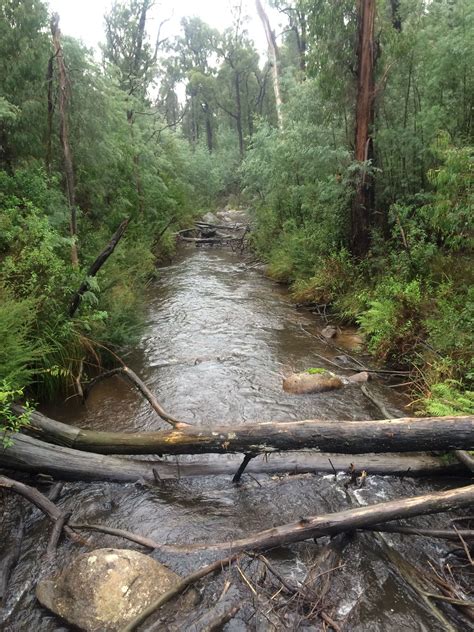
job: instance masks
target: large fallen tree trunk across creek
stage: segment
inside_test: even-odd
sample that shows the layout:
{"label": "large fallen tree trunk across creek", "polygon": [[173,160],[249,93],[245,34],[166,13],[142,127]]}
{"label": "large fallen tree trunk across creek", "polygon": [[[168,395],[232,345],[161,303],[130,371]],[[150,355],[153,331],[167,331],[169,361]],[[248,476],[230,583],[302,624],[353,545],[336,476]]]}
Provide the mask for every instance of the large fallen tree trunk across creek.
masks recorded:
{"label": "large fallen tree trunk across creek", "polygon": [[[18,434],[13,439],[13,445],[0,451],[0,468],[37,474],[46,474],[60,480],[133,482],[139,480],[155,482],[198,476],[233,475],[239,466],[239,456],[229,455],[216,462],[205,463],[168,461],[140,461],[86,452],[47,443],[23,434]],[[253,474],[260,473],[272,474],[285,473],[303,474],[316,472],[327,473],[350,470],[352,464],[358,472],[364,470],[369,474],[412,476],[461,474],[465,469],[458,463],[448,464],[445,460],[427,455],[397,455],[393,454],[375,455],[359,454],[355,460],[353,456],[304,452],[255,458],[248,466],[246,471]]]}
{"label": "large fallen tree trunk across creek", "polygon": [[[275,452],[306,449],[343,454],[433,451],[474,450],[474,416],[452,417],[406,418],[387,420],[365,421],[330,421],[314,420],[283,422],[267,422],[211,427],[182,424],[168,431],[119,433],[79,429],[50,419],[35,411],[31,416],[27,432],[44,440],[80,450],[105,454],[167,454],[242,453],[252,455]],[[17,406],[13,409],[20,414],[24,410]]]}

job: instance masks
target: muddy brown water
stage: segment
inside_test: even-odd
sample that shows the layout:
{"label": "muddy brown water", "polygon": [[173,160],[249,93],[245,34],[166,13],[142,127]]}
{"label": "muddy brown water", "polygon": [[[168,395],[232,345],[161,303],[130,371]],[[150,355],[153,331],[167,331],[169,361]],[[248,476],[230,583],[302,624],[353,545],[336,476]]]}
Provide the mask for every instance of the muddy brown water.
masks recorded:
{"label": "muddy brown water", "polygon": [[[357,386],[325,394],[294,396],[282,392],[282,376],[292,370],[325,366],[316,353],[330,358],[339,354],[313,336],[324,324],[307,312],[295,309],[284,289],[246,266],[238,256],[225,250],[186,248],[171,266],[161,269],[158,281],[149,289],[148,320],[140,345],[127,355],[127,362],[158,395],[165,408],[179,418],[208,425],[263,420],[293,420],[313,417],[344,420],[369,419],[379,416]],[[244,476],[240,486],[233,486],[227,476],[184,479],[156,487],[140,484],[66,483],[57,503],[79,522],[93,522],[135,531],[166,543],[218,542],[308,516],[344,509],[354,505],[392,499],[450,486],[451,482],[371,477],[364,488],[346,491],[343,477],[314,475],[271,477],[267,475]],[[435,631],[444,629],[386,559],[380,541],[370,534],[353,537],[345,547],[340,562],[345,566],[332,573],[325,609],[343,623],[345,631]],[[25,533],[20,560],[13,573],[0,618],[0,629],[14,632],[50,632],[70,629],[36,603],[33,587],[39,578],[66,564],[81,548],[63,541],[55,563],[44,560],[50,526],[39,511],[5,494],[4,514],[0,526],[0,549],[11,545],[19,512],[24,511]],[[120,378],[97,385],[85,407],[73,400],[48,406],[44,411],[52,417],[84,427],[122,431],[158,429],[163,424]],[[223,628],[228,632],[248,630],[321,630],[321,620],[308,621],[295,605],[280,608],[282,596],[266,602],[264,589],[257,597],[235,572],[232,576],[242,607],[239,614]],[[326,542],[298,544],[268,553],[275,567],[291,581],[302,581]],[[220,597],[224,576],[205,579],[199,586],[200,600],[193,613],[173,611],[173,603],[163,612],[170,617],[152,629],[185,629],[192,617],[203,613]],[[437,563],[444,562],[449,551],[444,543],[400,536],[387,536],[386,541],[412,561],[426,567],[427,554]],[[156,552],[152,555],[183,575],[216,557],[205,552],[182,555]],[[372,387],[394,415],[399,415],[404,402],[382,383],[373,382]],[[94,545],[138,548],[128,542],[98,533],[92,535]],[[446,524],[446,518],[420,518],[415,524]],[[253,565],[243,573],[254,582]],[[212,455],[211,460],[227,457]]]}

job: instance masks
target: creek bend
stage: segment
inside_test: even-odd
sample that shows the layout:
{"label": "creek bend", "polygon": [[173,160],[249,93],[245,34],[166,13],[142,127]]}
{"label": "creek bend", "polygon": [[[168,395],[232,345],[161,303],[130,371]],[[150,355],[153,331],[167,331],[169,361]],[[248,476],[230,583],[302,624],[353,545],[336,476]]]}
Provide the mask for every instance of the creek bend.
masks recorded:
{"label": "creek bend", "polygon": [[[379,415],[357,386],[326,393],[294,396],[284,393],[280,383],[287,372],[325,365],[315,354],[333,358],[337,353],[311,335],[322,325],[312,314],[294,309],[286,290],[246,266],[237,255],[226,250],[185,247],[173,263],[163,269],[149,291],[146,329],[139,346],[128,354],[125,360],[159,398],[164,407],[177,418],[210,426],[236,422],[322,418],[326,419],[371,420]],[[271,477],[267,475],[244,476],[240,486],[233,486],[228,475],[169,481],[161,487],[140,484],[66,483],[57,504],[73,513],[73,521],[97,523],[137,532],[164,543],[218,542],[240,537],[303,517],[350,508],[356,499],[362,504],[419,494],[434,489],[443,489],[443,482],[370,476],[364,487],[348,493],[341,477],[314,475]],[[444,629],[391,567],[373,534],[361,534],[349,540],[341,560],[346,566],[334,575],[328,599],[334,613],[347,616],[343,629],[356,631],[440,630]],[[44,563],[39,552],[46,548],[50,526],[40,512],[6,496],[12,515],[0,523],[2,538],[11,538],[11,527],[18,512],[13,503],[24,506],[25,534],[20,561],[13,573],[3,615],[5,631],[57,632],[70,629],[40,607],[34,596],[34,585],[39,577],[52,571],[52,563]],[[85,406],[72,400],[43,407],[43,412],[56,419],[85,428],[116,431],[155,430],[164,427],[150,408],[120,377],[99,384],[92,392]],[[282,574],[295,581],[302,580],[322,544],[305,543],[270,552],[269,557]],[[427,552],[434,560],[447,555],[446,545],[428,540],[391,535],[385,538],[411,561],[422,560]],[[158,551],[152,554],[180,574],[185,574],[211,559],[206,553],[177,556]],[[273,627],[266,618],[258,614],[249,620],[247,606],[224,629],[228,631],[286,629]],[[195,612],[203,612],[218,596],[222,579],[216,578],[201,582],[202,598]],[[394,416],[401,415],[402,400],[375,380],[371,386]],[[94,532],[93,545],[136,548],[133,544]],[[81,549],[63,541],[56,562],[60,568]],[[320,623],[304,623],[298,628],[289,620],[287,629],[319,630]],[[241,585],[241,599],[251,607],[251,593]],[[183,460],[223,459],[227,456],[178,457]],[[442,518],[430,517],[429,526],[442,525]],[[416,525],[428,525],[427,518],[418,518]],[[174,627],[162,628],[180,630],[179,612]]]}

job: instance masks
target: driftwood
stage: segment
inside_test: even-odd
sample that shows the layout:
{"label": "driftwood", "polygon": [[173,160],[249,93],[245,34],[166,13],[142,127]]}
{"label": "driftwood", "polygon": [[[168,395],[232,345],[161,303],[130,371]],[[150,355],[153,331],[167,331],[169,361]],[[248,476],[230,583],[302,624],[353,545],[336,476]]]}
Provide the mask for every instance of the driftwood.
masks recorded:
{"label": "driftwood", "polygon": [[188,237],[180,236],[179,239],[184,242],[199,244],[218,244],[235,242],[239,242],[243,239],[240,237],[233,237],[229,235],[222,235],[224,236],[208,237]]}
{"label": "driftwood", "polygon": [[467,451],[463,450],[456,450],[455,449],[454,454],[458,461],[467,467],[470,471],[474,473],[474,459]]}
{"label": "driftwood", "polygon": [[[388,419],[392,417],[382,401],[374,395],[371,391],[366,385],[362,385],[361,390],[365,396],[369,399],[380,412],[383,418]],[[467,451],[463,450],[455,450],[453,453],[454,457],[462,464],[468,468],[474,474],[474,459]]]}
{"label": "driftwood", "polygon": [[[44,440],[77,449],[104,454],[174,454],[235,453],[254,454],[307,449],[344,454],[433,451],[439,451],[474,448],[474,416],[449,417],[407,418],[371,421],[328,421],[318,420],[250,423],[209,428],[205,426],[177,425],[172,431],[138,432],[125,433],[84,430],[52,420],[34,411],[26,431]],[[19,414],[25,409],[14,405],[13,410]]]}
{"label": "driftwood", "polygon": [[129,223],[129,219],[127,217],[119,226],[111,238],[107,245],[101,252],[90,267],[87,273],[87,278],[82,283],[72,300],[69,309],[69,316],[73,317],[77,310],[84,294],[89,289],[89,283],[88,279],[97,275],[97,273],[114,251],[117,245],[121,239]]}
{"label": "driftwood", "polygon": [[217,632],[238,613],[241,607],[241,603],[227,602],[217,603],[215,607],[211,610],[207,612],[196,622],[186,626],[187,632]]}
{"label": "driftwood", "polygon": [[[233,476],[239,465],[239,456],[229,455],[214,463],[179,463],[172,461],[139,461],[90,453],[47,443],[23,434],[18,434],[13,439],[13,445],[0,452],[0,467],[18,471],[47,474],[59,480],[65,480],[133,482],[143,480],[152,483],[158,478],[160,482],[198,476],[226,475]],[[355,460],[353,456],[320,454],[315,452],[301,452],[282,455],[272,455],[267,458],[260,456],[253,459],[245,470],[252,474],[264,473],[269,474],[289,473],[298,474],[319,472],[324,473],[332,473],[336,471],[348,471],[352,463],[359,469],[371,474],[410,476],[440,475],[444,476],[462,473],[463,467],[456,463],[450,465],[440,458],[427,455],[359,455]]]}
{"label": "driftwood", "polygon": [[59,521],[63,521],[63,529],[70,539],[79,543],[83,543],[83,539],[79,536],[68,526],[64,524],[64,513],[53,503],[49,499],[36,489],[27,485],[4,476],[0,476],[0,487],[10,490],[22,496],[35,505],[55,524]]}
{"label": "driftwood", "polygon": [[262,551],[303,541],[374,526],[380,523],[423,515],[443,512],[468,506],[474,504],[474,484],[464,487],[442,492],[437,492],[398,500],[390,501],[310,518],[303,518],[296,522],[269,529],[241,539],[219,543],[192,545],[182,549],[186,551],[207,550],[223,550],[234,553],[241,551]]}

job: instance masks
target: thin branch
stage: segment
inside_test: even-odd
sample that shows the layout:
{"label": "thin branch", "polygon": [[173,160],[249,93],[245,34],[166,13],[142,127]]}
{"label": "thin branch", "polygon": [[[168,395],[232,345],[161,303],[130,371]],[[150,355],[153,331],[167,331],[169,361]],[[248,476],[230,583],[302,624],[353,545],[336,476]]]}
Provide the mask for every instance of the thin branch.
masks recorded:
{"label": "thin branch", "polygon": [[101,374],[89,382],[84,390],[84,398],[87,398],[92,388],[98,383],[115,375],[119,375],[127,380],[144,396],[158,416],[175,428],[181,428],[193,425],[177,419],[165,411],[155,396],[139,377],[127,366],[124,365]]}

